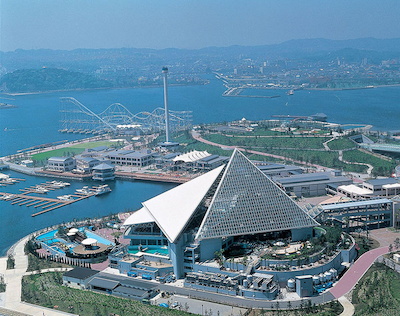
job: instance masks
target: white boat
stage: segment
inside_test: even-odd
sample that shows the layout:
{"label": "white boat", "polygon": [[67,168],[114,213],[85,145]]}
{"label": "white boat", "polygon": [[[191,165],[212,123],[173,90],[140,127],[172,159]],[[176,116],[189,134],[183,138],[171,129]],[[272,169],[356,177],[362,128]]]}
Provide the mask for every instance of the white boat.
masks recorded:
{"label": "white boat", "polygon": [[64,201],[72,201],[74,200],[71,195],[61,195],[63,196],[58,196],[57,199]]}
{"label": "white boat", "polygon": [[49,192],[49,190],[41,186],[37,186],[33,189],[35,193],[47,194],[45,193]]}
{"label": "white boat", "polygon": [[97,195],[101,195],[106,193],[111,192],[111,190],[108,185],[104,184],[106,185],[101,185],[95,188],[94,194],[97,196]]}
{"label": "white boat", "polygon": [[62,188],[64,187],[63,183],[62,183],[58,181],[51,181],[50,184],[51,187],[56,188]]}
{"label": "white boat", "polygon": [[14,196],[14,194],[7,194],[2,196],[2,200],[9,200],[13,198]]}
{"label": "white boat", "polygon": [[81,189],[76,189],[76,193],[81,194],[83,194],[87,195],[91,193],[91,192],[88,186],[85,186]]}

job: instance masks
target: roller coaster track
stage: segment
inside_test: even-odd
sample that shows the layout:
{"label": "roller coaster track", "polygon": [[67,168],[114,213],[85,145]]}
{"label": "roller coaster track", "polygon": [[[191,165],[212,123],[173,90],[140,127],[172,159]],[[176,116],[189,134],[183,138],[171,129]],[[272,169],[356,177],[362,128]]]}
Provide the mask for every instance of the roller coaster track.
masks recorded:
{"label": "roller coaster track", "polygon": [[[109,106],[101,113],[97,114],[75,99],[70,97],[65,97],[60,99],[62,107],[60,111],[62,115],[61,123],[62,123],[61,131],[79,133],[91,133],[114,132],[122,125],[134,125],[144,131],[157,131],[163,129],[165,125],[165,112],[163,108],[157,108],[151,112],[145,111],[134,114],[123,105],[119,103],[114,103]],[[191,111],[169,111],[170,119],[173,129],[178,130],[184,129],[190,127],[191,115]]]}

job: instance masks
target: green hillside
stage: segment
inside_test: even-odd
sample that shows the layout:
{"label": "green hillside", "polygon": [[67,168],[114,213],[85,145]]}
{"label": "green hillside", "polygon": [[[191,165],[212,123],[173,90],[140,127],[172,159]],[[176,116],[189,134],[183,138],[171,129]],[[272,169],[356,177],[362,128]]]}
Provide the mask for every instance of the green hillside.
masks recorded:
{"label": "green hillside", "polygon": [[94,76],[77,72],[72,72],[60,69],[52,68],[43,68],[41,69],[21,69],[5,75],[0,79],[0,91],[4,92],[15,93],[37,92],[59,90],[84,89],[104,88],[113,86],[108,81],[95,78]]}

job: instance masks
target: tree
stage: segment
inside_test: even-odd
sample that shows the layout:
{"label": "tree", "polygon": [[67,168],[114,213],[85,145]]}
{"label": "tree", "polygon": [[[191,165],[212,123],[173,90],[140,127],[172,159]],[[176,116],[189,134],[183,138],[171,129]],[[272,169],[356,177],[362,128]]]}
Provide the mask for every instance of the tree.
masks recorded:
{"label": "tree", "polygon": [[399,249],[400,245],[400,239],[398,236],[394,241],[394,245],[397,251]]}
{"label": "tree", "polygon": [[393,245],[391,244],[389,244],[389,252],[392,253],[393,247]]}

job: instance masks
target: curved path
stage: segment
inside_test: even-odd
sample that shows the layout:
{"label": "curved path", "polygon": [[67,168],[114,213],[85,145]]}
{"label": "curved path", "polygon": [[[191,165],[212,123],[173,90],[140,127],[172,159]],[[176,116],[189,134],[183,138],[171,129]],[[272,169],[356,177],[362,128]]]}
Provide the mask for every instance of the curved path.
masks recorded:
{"label": "curved path", "polygon": [[297,160],[291,158],[263,152],[241,148],[238,146],[231,146],[215,143],[207,140],[201,137],[201,136],[198,132],[192,131],[192,136],[195,140],[211,145],[218,147],[222,149],[227,149],[232,150],[237,149],[244,152],[270,157],[278,159],[290,161],[295,163],[313,167],[320,169],[329,170],[330,168]]}
{"label": "curved path", "polygon": [[386,247],[377,248],[369,251],[363,254],[350,268],[329,292],[337,299],[351,291],[361,278],[375,261],[378,257],[389,252],[389,246],[384,246]]}
{"label": "curved path", "polygon": [[[7,271],[5,263],[8,258],[1,258],[0,267],[0,274],[4,274],[6,285],[6,290],[2,304],[5,309],[18,312],[23,314],[35,316],[57,316],[74,315],[71,314],[30,304],[21,302],[21,291],[22,285],[21,283],[23,275],[32,274],[32,272],[26,272],[28,265],[28,258],[24,252],[24,247],[30,236],[26,236],[25,238],[21,239],[18,243],[14,245],[12,250],[15,261],[15,269],[8,269]],[[48,269],[48,271],[60,270],[62,269]]]}

